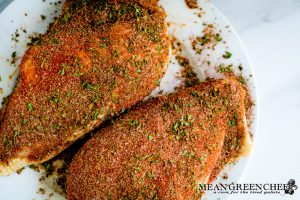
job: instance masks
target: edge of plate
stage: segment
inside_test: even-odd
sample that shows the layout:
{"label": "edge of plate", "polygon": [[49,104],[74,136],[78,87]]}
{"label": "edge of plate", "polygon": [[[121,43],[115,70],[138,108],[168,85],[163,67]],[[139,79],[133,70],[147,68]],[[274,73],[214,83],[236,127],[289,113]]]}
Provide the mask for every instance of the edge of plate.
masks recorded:
{"label": "edge of plate", "polygon": [[258,87],[255,73],[253,65],[249,55],[246,49],[244,44],[241,39],[234,27],[222,13],[212,2],[208,1],[207,2],[215,11],[221,17],[223,21],[229,25],[233,35],[234,35],[239,42],[243,51],[248,62],[251,73],[253,76],[251,77],[253,85],[253,89],[251,90],[251,94],[254,99],[255,106],[253,108],[253,113],[252,113],[254,121],[252,127],[253,137],[251,138],[253,143],[252,148],[250,153],[246,158],[245,164],[245,168],[241,174],[241,175],[238,181],[244,180],[243,179],[247,171],[249,166],[249,162],[251,161],[255,148],[258,135],[259,121],[260,116],[259,110],[260,104],[259,100]]}

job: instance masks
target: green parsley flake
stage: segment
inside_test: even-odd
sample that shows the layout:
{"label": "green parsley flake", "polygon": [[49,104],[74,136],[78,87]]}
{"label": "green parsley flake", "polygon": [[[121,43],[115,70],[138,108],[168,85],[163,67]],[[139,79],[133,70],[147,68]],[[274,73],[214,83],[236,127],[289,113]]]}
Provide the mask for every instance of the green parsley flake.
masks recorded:
{"label": "green parsley flake", "polygon": [[231,52],[226,51],[224,55],[223,54],[223,58],[227,59],[231,58],[232,54]]}
{"label": "green parsley flake", "polygon": [[27,106],[28,111],[32,111],[33,110],[33,106],[32,103],[28,103]]}

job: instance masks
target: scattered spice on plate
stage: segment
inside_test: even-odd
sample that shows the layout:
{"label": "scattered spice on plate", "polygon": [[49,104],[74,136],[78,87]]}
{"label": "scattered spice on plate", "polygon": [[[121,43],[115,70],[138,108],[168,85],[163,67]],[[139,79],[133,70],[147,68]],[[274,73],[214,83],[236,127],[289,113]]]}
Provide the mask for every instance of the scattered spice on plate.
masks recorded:
{"label": "scattered spice on plate", "polygon": [[41,36],[42,35],[38,33],[34,33],[32,34],[28,37],[29,41],[27,44],[28,48],[29,47],[35,44],[39,44]]}
{"label": "scattered spice on plate", "polygon": [[40,16],[43,22],[46,18],[46,16],[45,15],[40,15]]}
{"label": "scattered spice on plate", "polygon": [[200,81],[195,73],[192,68],[188,59],[182,56],[178,55],[176,58],[180,65],[183,67],[181,71],[181,75],[183,79],[184,87],[191,87],[196,85],[200,83]]}
{"label": "scattered spice on plate", "polygon": [[197,0],[185,0],[186,3],[189,8],[192,9],[198,8]]}
{"label": "scattered spice on plate", "polygon": [[19,29],[16,29],[15,33],[11,34],[11,40],[17,43],[19,42],[20,32],[19,34]]}
{"label": "scattered spice on plate", "polygon": [[16,63],[18,59],[16,51],[14,51],[11,55],[11,61],[9,62],[13,65],[16,64]]}
{"label": "scattered spice on plate", "polygon": [[198,36],[191,41],[192,43],[193,51],[194,49],[197,54],[200,54],[204,51],[202,50],[210,49],[214,50],[215,46],[220,42],[223,40],[220,33],[217,33],[213,24],[204,24],[205,28],[203,31],[201,36]]}
{"label": "scattered spice on plate", "polygon": [[227,59],[231,58],[232,54],[232,53],[228,51],[227,50],[223,56],[223,58]]}
{"label": "scattered spice on plate", "polygon": [[41,194],[45,194],[45,189],[43,188],[39,188],[38,192],[36,193]]}

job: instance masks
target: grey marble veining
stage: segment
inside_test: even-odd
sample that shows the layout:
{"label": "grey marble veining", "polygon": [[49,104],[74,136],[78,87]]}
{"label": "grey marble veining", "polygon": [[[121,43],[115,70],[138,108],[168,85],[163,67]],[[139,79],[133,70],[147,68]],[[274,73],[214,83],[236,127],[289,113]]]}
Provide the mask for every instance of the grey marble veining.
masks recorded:
{"label": "grey marble veining", "polygon": [[0,0],[0,14],[2,10],[6,8],[6,5],[7,7],[10,3],[11,2],[14,0]]}
{"label": "grey marble veining", "polygon": [[[249,183],[287,183],[288,180],[294,178],[299,186],[300,178],[300,158],[299,154],[300,144],[300,37],[300,0],[213,0],[214,5],[219,9],[235,28],[240,36],[252,61],[257,82],[260,102],[259,127],[251,160],[243,178],[240,182]],[[251,200],[271,200],[275,199],[292,200],[300,199],[300,190],[298,189],[293,196],[287,195],[282,196],[270,195],[231,195],[230,199],[234,200],[238,199]]]}

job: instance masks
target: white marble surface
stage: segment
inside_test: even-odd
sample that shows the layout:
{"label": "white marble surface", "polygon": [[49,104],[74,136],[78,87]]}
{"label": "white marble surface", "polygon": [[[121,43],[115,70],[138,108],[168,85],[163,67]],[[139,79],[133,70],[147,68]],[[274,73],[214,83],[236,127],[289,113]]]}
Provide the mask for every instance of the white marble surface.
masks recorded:
{"label": "white marble surface", "polygon": [[[232,24],[236,29],[245,45],[253,64],[258,85],[260,100],[260,117],[259,128],[256,140],[255,147],[249,166],[242,181],[246,183],[284,183],[292,178],[296,179],[296,183],[299,187],[293,196],[251,195],[232,195],[231,199],[255,200],[291,199],[300,199],[300,92],[300,0],[211,0]],[[5,4],[0,0],[0,7]]]}
{"label": "white marble surface", "polygon": [[[260,116],[259,127],[254,150],[251,161],[242,181],[246,183],[277,183],[286,182],[292,178],[296,179],[296,184],[300,187],[300,76],[300,0],[253,0],[249,1],[237,0],[212,0],[215,5],[234,26],[241,38],[248,52],[253,64],[255,73],[257,80],[260,99]],[[300,199],[300,188],[298,188],[293,196],[253,195],[248,195],[232,196],[231,199],[259,200],[264,199]]]}

